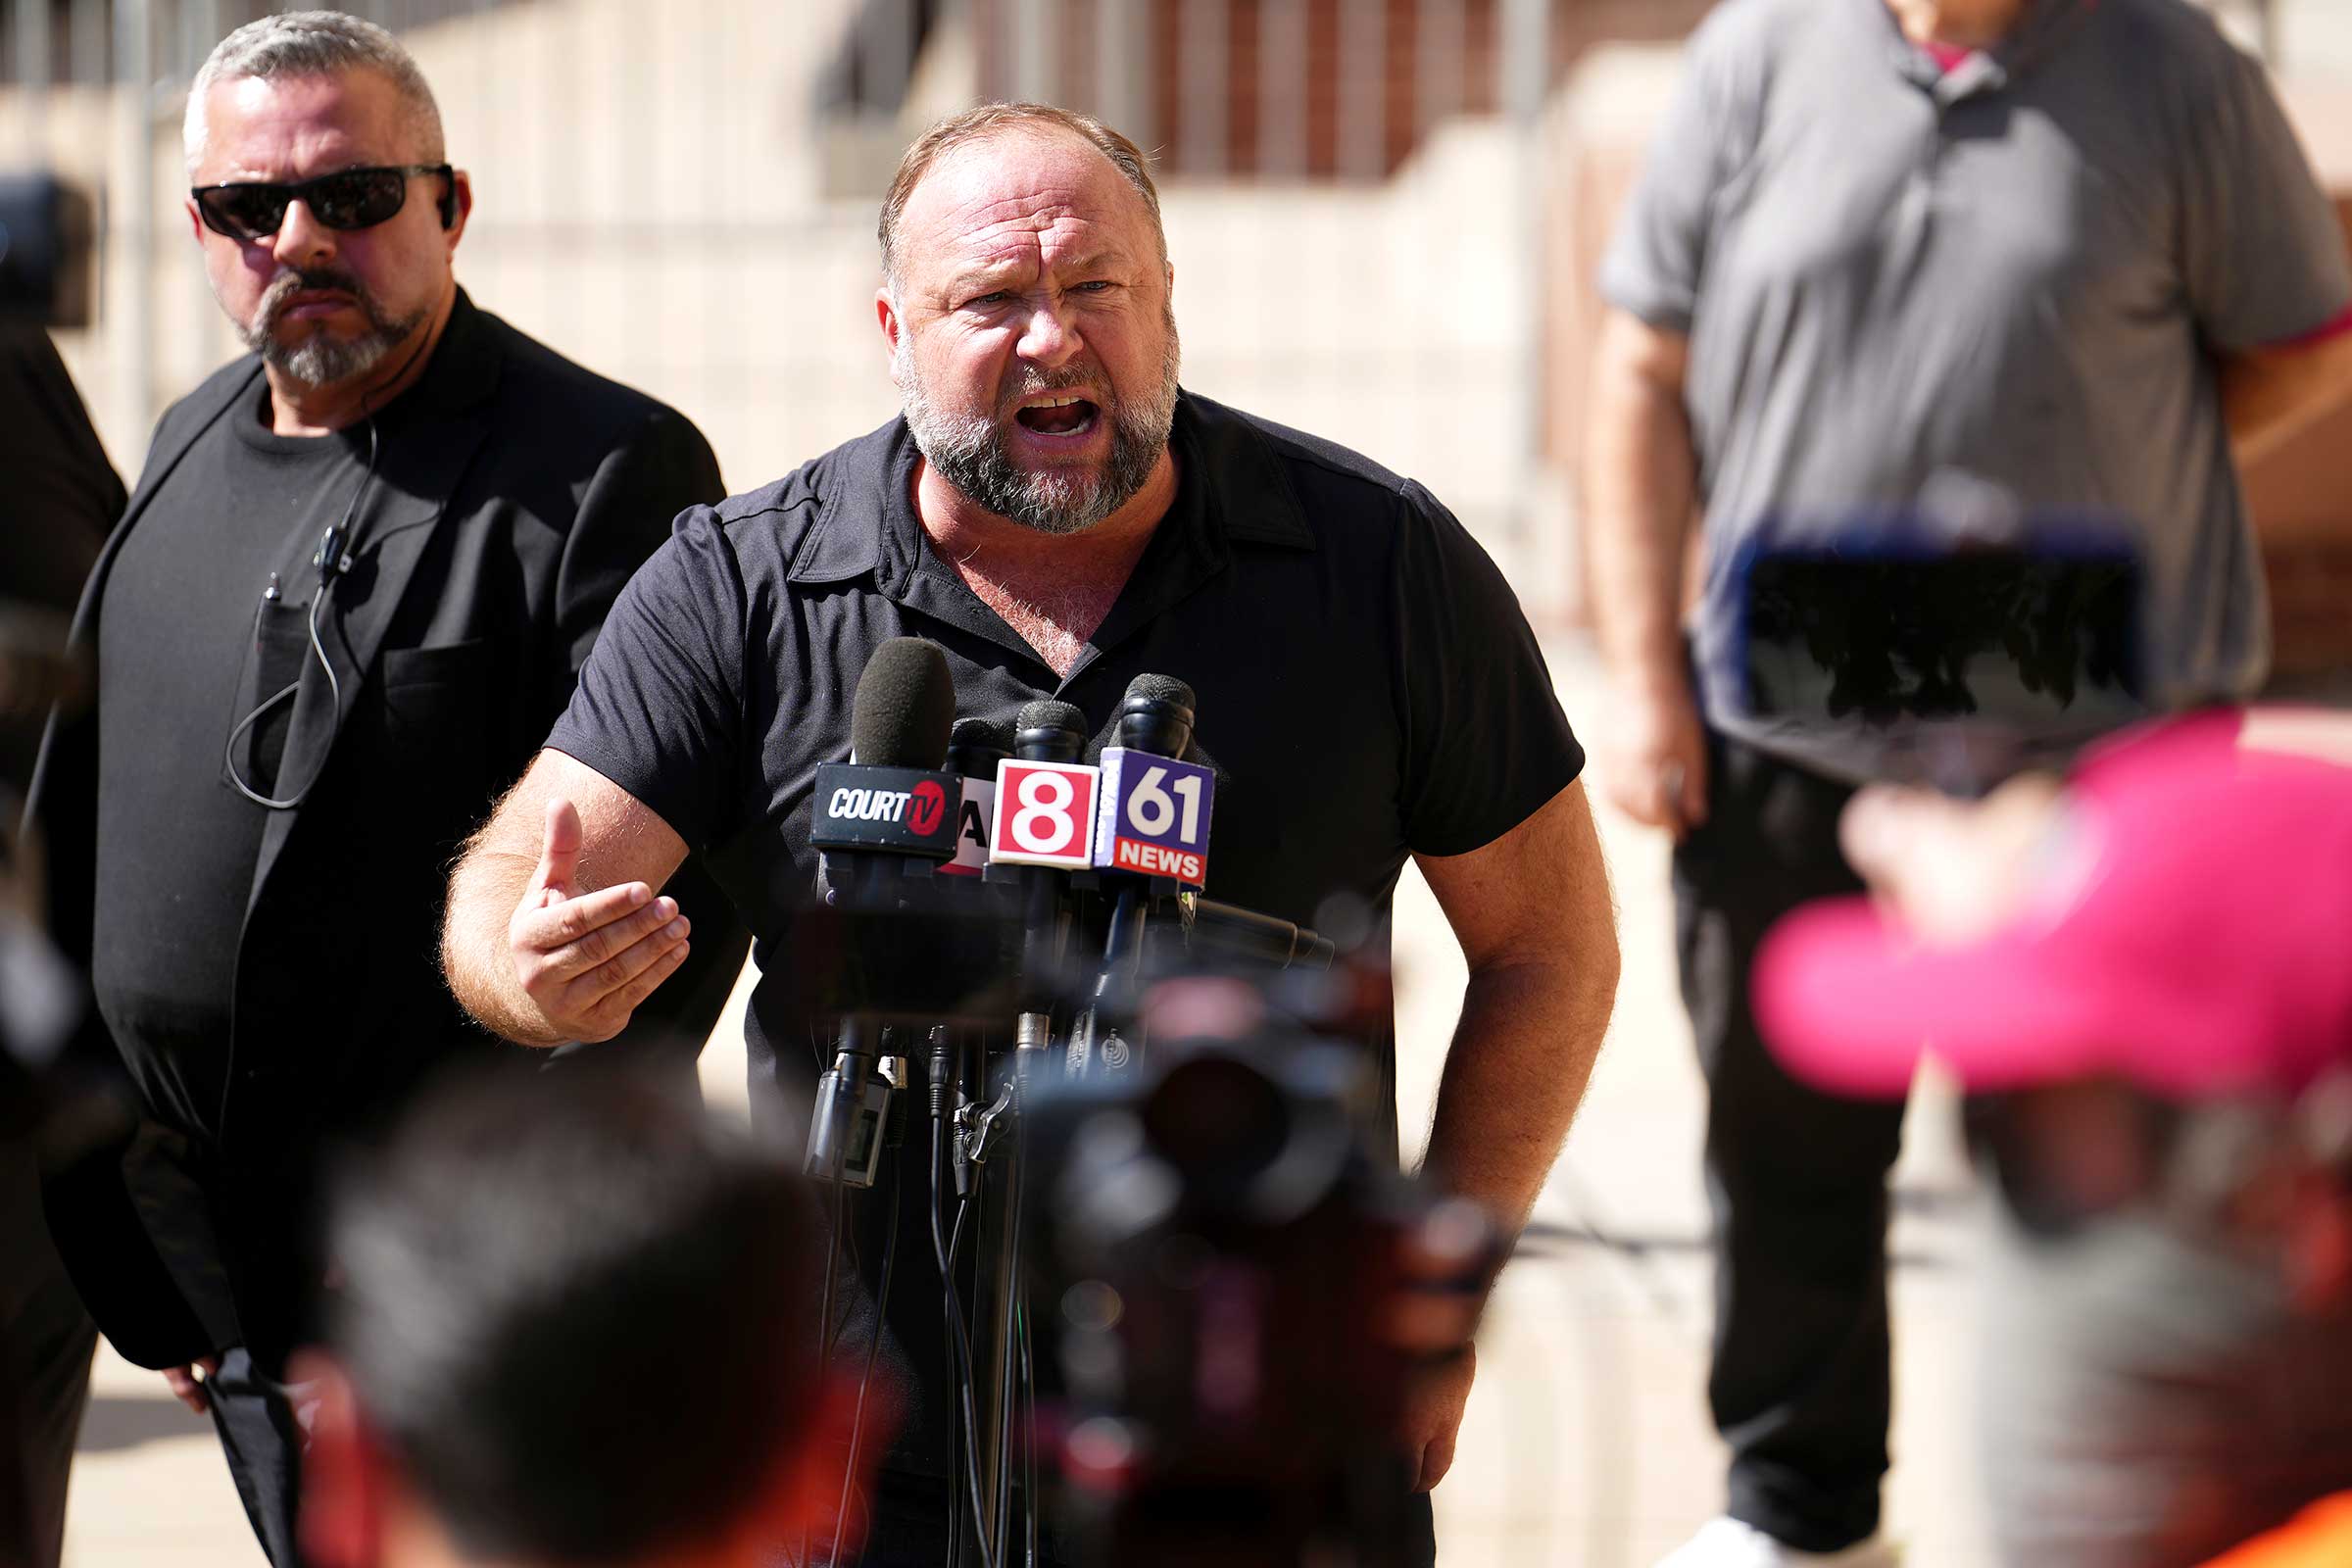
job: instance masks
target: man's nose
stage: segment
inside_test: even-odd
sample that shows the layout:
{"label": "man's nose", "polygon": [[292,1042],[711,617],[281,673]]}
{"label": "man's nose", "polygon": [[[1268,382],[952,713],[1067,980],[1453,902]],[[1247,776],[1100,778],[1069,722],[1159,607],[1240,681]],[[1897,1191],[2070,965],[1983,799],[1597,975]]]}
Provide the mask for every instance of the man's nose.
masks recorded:
{"label": "man's nose", "polygon": [[1018,348],[1022,359],[1050,368],[1067,362],[1078,353],[1081,345],[1074,323],[1065,314],[1058,299],[1048,297],[1030,306]]}
{"label": "man's nose", "polygon": [[289,202],[271,246],[275,258],[283,265],[298,268],[331,257],[335,249],[334,231],[318,220],[306,202],[298,198]]}

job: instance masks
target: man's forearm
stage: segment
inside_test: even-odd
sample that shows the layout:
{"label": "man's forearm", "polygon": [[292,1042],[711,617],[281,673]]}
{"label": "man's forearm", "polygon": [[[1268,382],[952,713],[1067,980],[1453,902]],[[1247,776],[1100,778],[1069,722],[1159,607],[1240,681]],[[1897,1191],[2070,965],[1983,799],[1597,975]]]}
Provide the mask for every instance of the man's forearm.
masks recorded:
{"label": "man's forearm", "polygon": [[1612,673],[1624,681],[1682,680],[1681,612],[1684,553],[1696,494],[1694,446],[1682,397],[1683,348],[1681,341],[1625,317],[1613,317],[1605,330],[1593,380],[1592,412],[1588,428],[1585,508],[1592,611],[1600,651]]}
{"label": "man's forearm", "polygon": [[1612,1008],[1619,966],[1613,940],[1589,946],[1576,962],[1526,963],[1474,973],[1465,992],[1462,1014],[1446,1060],[1424,1170],[1440,1188],[1481,1203],[1509,1235],[1523,1225],[1555,1160],[1591,1075]]}
{"label": "man's forearm", "polygon": [[2223,366],[2221,382],[2224,410],[2235,461],[2241,468],[2260,462],[2321,418],[2341,409],[2352,396],[2352,333],[2339,333],[2316,341],[2255,351],[2231,359]]}
{"label": "man's forearm", "polygon": [[534,860],[477,843],[463,858],[452,876],[443,931],[442,959],[444,974],[460,1004],[485,1028],[518,1044],[546,1047],[564,1044],[565,1037],[549,1029],[544,1015],[523,989],[514,971],[509,949],[509,924],[532,875]]}

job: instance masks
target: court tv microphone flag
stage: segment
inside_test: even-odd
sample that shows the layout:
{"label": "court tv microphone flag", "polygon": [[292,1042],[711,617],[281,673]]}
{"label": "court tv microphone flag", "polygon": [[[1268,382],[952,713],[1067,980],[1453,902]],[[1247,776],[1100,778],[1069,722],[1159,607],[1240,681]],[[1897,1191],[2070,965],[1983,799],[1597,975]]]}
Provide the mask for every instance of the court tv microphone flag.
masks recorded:
{"label": "court tv microphone flag", "polygon": [[[867,924],[899,907],[898,890],[908,867],[929,867],[953,858],[961,785],[956,775],[939,770],[950,741],[955,705],[954,679],[940,648],[919,638],[893,638],[880,646],[866,663],[852,702],[853,762],[819,767],[809,842],[825,856],[819,874],[828,901],[857,911],[844,948],[851,968],[869,977],[890,967],[891,937]],[[880,1020],[868,1005],[859,1005],[842,1017],[835,1067],[820,1079],[808,1152],[808,1171],[822,1179],[868,1187],[875,1177],[889,1091],[873,1074],[880,1052]]]}
{"label": "court tv microphone flag", "polygon": [[[869,660],[853,699],[852,762],[821,765],[816,772],[809,843],[818,850],[866,857],[898,856],[942,862],[955,858],[962,792],[961,779],[940,767],[951,738],[955,702],[954,681],[941,649],[921,639],[902,637],[884,642]],[[869,862],[860,892],[882,894],[887,887],[872,885],[879,874]]]}

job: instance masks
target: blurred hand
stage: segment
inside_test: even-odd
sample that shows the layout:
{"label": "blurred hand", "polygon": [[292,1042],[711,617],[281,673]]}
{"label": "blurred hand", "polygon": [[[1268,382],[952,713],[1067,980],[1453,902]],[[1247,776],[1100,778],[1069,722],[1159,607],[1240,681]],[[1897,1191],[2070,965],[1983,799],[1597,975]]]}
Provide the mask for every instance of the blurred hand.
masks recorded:
{"label": "blurred hand", "polygon": [[689,924],[672,899],[657,897],[645,882],[632,882],[584,894],[576,890],[583,832],[577,811],[568,800],[549,801],[541,858],[509,925],[509,940],[517,981],[552,1028],[567,1039],[602,1042],[621,1032],[636,1007],[683,962],[688,951]]}
{"label": "blurred hand", "polygon": [[1687,680],[1676,676],[1618,686],[1612,705],[1611,720],[1596,743],[1603,794],[1616,808],[1639,823],[1666,829],[1677,842],[1706,820],[1708,808],[1705,738],[1694,697]]}
{"label": "blurred hand", "polygon": [[1854,796],[1839,818],[1839,843],[1848,862],[1917,938],[1937,945],[1962,945],[1984,940],[2017,917],[2067,864],[2063,784],[2052,775],[2029,773],[2010,780],[1981,801],[1962,801],[1921,787],[1873,785]]}
{"label": "blurred hand", "polygon": [[[220,1370],[220,1361],[218,1356],[207,1356],[193,1363],[163,1369],[162,1375],[172,1395],[194,1414],[205,1415],[211,1410],[211,1398],[206,1385]],[[196,1375],[200,1368],[203,1375],[201,1379]]]}
{"label": "blurred hand", "polygon": [[1453,1357],[1418,1371],[1408,1387],[1401,1430],[1408,1452],[1418,1452],[1419,1458],[1414,1490],[1425,1493],[1434,1489],[1452,1466],[1458,1434],[1475,1373],[1475,1347],[1465,1343]]}
{"label": "blurred hand", "polygon": [[1458,1200],[1440,1204],[1405,1236],[1400,1254],[1401,1291],[1386,1324],[1390,1342],[1420,1359],[1406,1388],[1399,1432],[1406,1453],[1414,1458],[1416,1491],[1430,1492],[1449,1470],[1475,1371],[1474,1330],[1494,1275],[1503,1258],[1494,1229],[1478,1205]]}

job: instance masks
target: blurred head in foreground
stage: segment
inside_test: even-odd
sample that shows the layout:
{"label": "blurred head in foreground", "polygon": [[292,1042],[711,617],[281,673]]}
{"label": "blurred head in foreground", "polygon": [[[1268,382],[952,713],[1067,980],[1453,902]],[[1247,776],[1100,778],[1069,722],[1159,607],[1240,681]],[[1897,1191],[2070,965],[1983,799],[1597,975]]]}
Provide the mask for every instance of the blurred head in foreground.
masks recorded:
{"label": "blurred head in foreground", "polygon": [[1799,1077],[1856,1098],[1900,1096],[1923,1054],[1937,1056],[1975,1097],[1969,1117],[2002,1193],[1983,1295],[1982,1457],[2005,1560],[2042,1564],[2194,1564],[2352,1482],[2352,714],[2260,708],[2202,713],[2135,730],[2090,754],[2068,779],[2025,778],[1975,804],[1915,791],[1866,790],[1841,822],[1845,851],[1876,896],[1808,906],[1769,935],[1754,973],[1755,1015],[1783,1064]]}
{"label": "blurred head in foreground", "polygon": [[421,1102],[392,1142],[344,1186],[331,1220],[331,1250],[342,1281],[325,1350],[300,1355],[291,1371],[318,1396],[304,1464],[303,1536],[306,1553],[324,1568],[472,1563],[576,1565],[765,1563],[803,1540],[830,1541],[849,1413],[843,1391],[814,1364],[818,1229],[795,1174],[718,1130],[701,1109],[619,1074],[581,1073],[466,1085]]}

